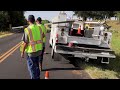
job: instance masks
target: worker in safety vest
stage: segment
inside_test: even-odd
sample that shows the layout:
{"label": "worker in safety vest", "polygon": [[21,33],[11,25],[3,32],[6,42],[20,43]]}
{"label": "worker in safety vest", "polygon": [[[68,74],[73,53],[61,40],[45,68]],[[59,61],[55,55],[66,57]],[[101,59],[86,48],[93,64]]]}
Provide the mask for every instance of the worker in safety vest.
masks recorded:
{"label": "worker in safety vest", "polygon": [[29,15],[28,18],[29,25],[28,27],[24,29],[24,33],[22,38],[21,51],[21,57],[24,58],[24,54],[26,51],[27,57],[27,61],[28,69],[30,73],[31,79],[40,79],[40,72],[39,65],[39,61],[41,58],[41,56],[40,56],[42,52],[43,48],[43,40],[42,29],[38,26],[35,24],[35,19],[33,15]]}
{"label": "worker in safety vest", "polygon": [[39,16],[36,21],[38,26],[40,26],[42,28],[43,36],[44,36],[43,39],[43,48],[40,61],[40,69],[42,72],[42,68],[43,56],[45,51],[45,47],[46,37],[46,29],[44,25],[42,24],[42,20]]}
{"label": "worker in safety vest", "polygon": [[89,24],[85,24],[85,29],[88,30],[89,30]]}

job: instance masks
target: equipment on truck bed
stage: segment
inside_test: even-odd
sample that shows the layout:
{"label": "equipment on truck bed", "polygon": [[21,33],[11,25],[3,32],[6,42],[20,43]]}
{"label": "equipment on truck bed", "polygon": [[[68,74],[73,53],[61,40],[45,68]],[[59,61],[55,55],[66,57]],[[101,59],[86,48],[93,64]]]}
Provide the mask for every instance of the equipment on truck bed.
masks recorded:
{"label": "equipment on truck bed", "polygon": [[83,58],[88,61],[90,58],[98,60],[99,58],[101,61],[101,63],[106,63],[108,64],[110,59],[113,58],[113,59],[117,56],[115,56],[113,51],[110,48],[110,44],[112,36],[112,33],[108,32],[107,29],[111,28],[104,22],[89,22],[78,20],[69,20],[67,19],[67,15],[64,11],[63,13],[59,13],[59,15],[54,18],[53,19],[51,25],[50,39],[49,42],[51,47],[52,45],[51,56],[54,60],[58,60],[60,58],[56,55],[62,54],[66,54],[64,55],[76,57]]}

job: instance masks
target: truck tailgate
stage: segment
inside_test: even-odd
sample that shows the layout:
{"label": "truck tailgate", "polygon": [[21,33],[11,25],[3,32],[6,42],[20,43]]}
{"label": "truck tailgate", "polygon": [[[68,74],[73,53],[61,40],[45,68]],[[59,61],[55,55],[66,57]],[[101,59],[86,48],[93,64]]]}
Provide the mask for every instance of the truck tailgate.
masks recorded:
{"label": "truck tailgate", "polygon": [[102,57],[115,58],[114,51],[113,51],[110,49],[101,49],[93,48],[79,47],[70,47],[63,45],[58,45],[55,47],[55,51],[56,53],[67,54],[75,55],[75,57],[88,57],[86,56],[91,57]]}

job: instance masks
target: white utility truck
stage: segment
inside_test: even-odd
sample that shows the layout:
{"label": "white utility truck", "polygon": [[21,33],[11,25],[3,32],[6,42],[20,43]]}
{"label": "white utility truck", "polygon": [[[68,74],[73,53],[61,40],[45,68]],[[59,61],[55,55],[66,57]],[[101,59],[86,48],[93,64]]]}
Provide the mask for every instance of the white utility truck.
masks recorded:
{"label": "white utility truck", "polygon": [[74,57],[83,58],[86,60],[84,61],[89,61],[89,59],[94,59],[98,60],[98,59],[103,63],[109,64],[109,60],[113,60],[117,57],[114,55],[114,51],[112,51],[110,47],[112,35],[113,34],[107,31],[109,27],[107,25],[105,22],[86,22],[79,20],[69,20],[67,19],[67,15],[64,11],[63,13],[60,12],[58,16],[54,18],[53,19],[51,25],[50,39],[49,41],[50,45],[52,48],[51,53],[51,57],[55,60],[57,60],[61,58],[57,56],[60,54],[61,54]]}

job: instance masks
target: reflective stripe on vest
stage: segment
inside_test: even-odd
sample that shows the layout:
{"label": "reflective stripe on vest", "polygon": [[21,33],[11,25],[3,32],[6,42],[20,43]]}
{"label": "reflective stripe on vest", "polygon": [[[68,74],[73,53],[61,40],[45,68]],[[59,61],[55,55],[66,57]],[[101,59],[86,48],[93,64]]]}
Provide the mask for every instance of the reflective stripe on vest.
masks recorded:
{"label": "reflective stripe on vest", "polygon": [[[46,35],[46,29],[44,25],[40,24],[37,25],[43,30],[41,31],[45,34],[43,35]],[[44,36],[43,41],[45,44],[46,40],[46,36]]]}
{"label": "reflective stripe on vest", "polygon": [[29,43],[27,44],[29,45],[33,45],[42,43],[42,41],[40,40],[36,41],[32,41]]}
{"label": "reflective stripe on vest", "polygon": [[24,41],[21,41],[20,50],[20,52],[23,52],[23,49]]}
{"label": "reflective stripe on vest", "polygon": [[32,47],[32,51],[35,52],[36,52],[36,50],[35,45],[38,44],[42,43],[42,39],[41,28],[40,29],[39,27],[40,31],[41,40],[34,41],[32,31],[29,27],[28,29],[27,27],[30,38],[30,42],[27,44],[30,45]]}
{"label": "reflective stripe on vest", "polygon": [[40,26],[39,28],[41,36],[41,39],[43,43],[43,39],[42,30]]}
{"label": "reflective stripe on vest", "polygon": [[[29,27],[28,30],[30,37],[30,42],[34,42],[34,41],[31,29]],[[35,43],[34,45],[32,44],[31,44],[32,50],[34,53],[36,51],[35,47]]]}

